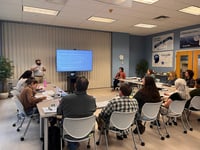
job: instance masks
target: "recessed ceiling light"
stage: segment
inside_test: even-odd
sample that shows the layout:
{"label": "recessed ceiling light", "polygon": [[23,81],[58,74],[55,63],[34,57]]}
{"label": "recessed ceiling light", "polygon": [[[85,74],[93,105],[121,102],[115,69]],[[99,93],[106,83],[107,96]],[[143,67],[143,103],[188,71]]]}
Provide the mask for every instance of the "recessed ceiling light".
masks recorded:
{"label": "recessed ceiling light", "polygon": [[133,1],[147,4],[152,4],[160,0],[133,0]]}
{"label": "recessed ceiling light", "polygon": [[107,23],[111,23],[115,21],[117,21],[109,18],[97,17],[95,17],[94,16],[87,19],[90,21],[102,22]]}
{"label": "recessed ceiling light", "polygon": [[39,8],[26,6],[23,6],[23,11],[26,12],[37,13],[49,15],[54,15],[54,16],[58,15],[58,13],[59,11],[52,10]]}
{"label": "recessed ceiling light", "polygon": [[198,7],[193,6],[189,6],[189,7],[179,10],[180,11],[182,12],[191,14],[196,15],[200,15],[200,8]]}
{"label": "recessed ceiling light", "polygon": [[134,25],[135,27],[148,28],[152,28],[156,27],[156,25],[144,24],[138,24]]}

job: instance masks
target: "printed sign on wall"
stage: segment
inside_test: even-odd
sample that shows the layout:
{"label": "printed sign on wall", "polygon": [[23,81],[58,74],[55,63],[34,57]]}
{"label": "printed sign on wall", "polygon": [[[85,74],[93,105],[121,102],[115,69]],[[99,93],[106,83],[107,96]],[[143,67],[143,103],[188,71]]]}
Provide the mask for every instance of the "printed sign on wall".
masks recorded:
{"label": "printed sign on wall", "polygon": [[172,33],[164,35],[161,36],[153,37],[152,46],[152,51],[162,51],[173,50],[174,46],[174,34]]}
{"label": "printed sign on wall", "polygon": [[187,30],[180,32],[180,48],[187,48],[196,47],[200,47],[200,28],[195,29]]}
{"label": "printed sign on wall", "polygon": [[153,52],[152,55],[152,66],[155,67],[173,67],[173,51],[165,51],[163,52]]}

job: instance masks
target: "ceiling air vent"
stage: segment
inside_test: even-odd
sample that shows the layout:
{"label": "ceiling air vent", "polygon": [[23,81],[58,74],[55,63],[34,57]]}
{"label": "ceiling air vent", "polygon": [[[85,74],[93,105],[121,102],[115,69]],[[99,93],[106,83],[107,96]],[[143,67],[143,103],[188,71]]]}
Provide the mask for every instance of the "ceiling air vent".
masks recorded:
{"label": "ceiling air vent", "polygon": [[162,15],[154,18],[152,19],[156,20],[164,20],[170,18],[169,16]]}

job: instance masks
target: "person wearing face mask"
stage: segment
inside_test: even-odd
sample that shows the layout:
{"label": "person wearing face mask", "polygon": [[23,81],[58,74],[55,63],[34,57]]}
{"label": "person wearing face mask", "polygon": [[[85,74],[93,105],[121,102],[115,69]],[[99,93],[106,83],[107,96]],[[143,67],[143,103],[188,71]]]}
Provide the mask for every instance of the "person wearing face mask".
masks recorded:
{"label": "person wearing face mask", "polygon": [[46,72],[46,68],[41,64],[41,60],[40,59],[36,59],[35,62],[35,64],[31,67],[31,71],[33,71],[33,75],[38,82],[38,83],[42,83],[43,82],[44,74],[45,70]]}

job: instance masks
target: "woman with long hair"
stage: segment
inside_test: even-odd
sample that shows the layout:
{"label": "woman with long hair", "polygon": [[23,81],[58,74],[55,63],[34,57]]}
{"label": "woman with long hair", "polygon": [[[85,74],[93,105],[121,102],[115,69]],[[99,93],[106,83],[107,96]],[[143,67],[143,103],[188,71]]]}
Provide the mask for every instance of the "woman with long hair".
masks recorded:
{"label": "woman with long hair", "polygon": [[168,108],[172,101],[177,100],[189,100],[190,98],[189,89],[187,85],[186,86],[186,81],[184,79],[178,78],[175,82],[175,86],[176,90],[170,95],[169,96],[167,100],[163,103],[163,107],[164,105],[167,109]]}
{"label": "woman with long hair", "polygon": [[[143,80],[143,86],[134,96],[134,97],[137,101],[138,103],[139,109],[138,113],[137,118],[140,118],[141,111],[144,104],[147,103],[156,103],[161,101],[160,95],[157,87],[156,86],[154,78],[150,76],[145,76]],[[141,120],[137,119],[137,123],[139,128],[140,134],[144,134],[142,133],[146,130],[145,129],[144,125],[143,125]],[[136,130],[135,128],[134,133],[137,134],[137,129]]]}

